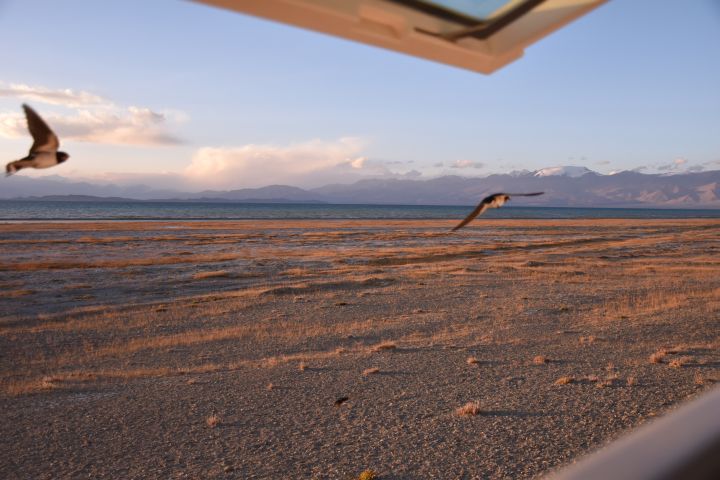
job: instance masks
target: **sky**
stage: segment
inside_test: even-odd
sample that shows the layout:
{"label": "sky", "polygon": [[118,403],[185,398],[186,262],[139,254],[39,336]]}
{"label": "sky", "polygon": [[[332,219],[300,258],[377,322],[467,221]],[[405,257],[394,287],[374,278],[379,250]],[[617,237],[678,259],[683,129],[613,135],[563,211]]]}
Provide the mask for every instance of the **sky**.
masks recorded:
{"label": "sky", "polygon": [[20,104],[31,104],[57,133],[71,160],[53,169],[20,172],[28,176],[58,175],[66,178],[187,190],[226,189],[281,184],[310,187],[374,177],[427,179],[443,175],[481,176],[562,165],[582,165],[601,173],[623,170],[663,173],[720,169],[720,0],[613,0],[528,48],[524,57],[489,76],[184,0],[0,0],[0,160],[9,161],[23,157],[31,144]]}

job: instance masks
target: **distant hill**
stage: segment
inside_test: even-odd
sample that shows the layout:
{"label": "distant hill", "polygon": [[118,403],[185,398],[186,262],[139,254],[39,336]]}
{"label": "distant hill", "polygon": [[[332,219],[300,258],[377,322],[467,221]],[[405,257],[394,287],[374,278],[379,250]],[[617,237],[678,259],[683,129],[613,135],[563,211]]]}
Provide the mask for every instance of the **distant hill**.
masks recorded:
{"label": "distant hill", "polygon": [[85,182],[72,182],[60,177],[31,178],[15,176],[0,182],[0,198],[30,197],[35,200],[70,201],[114,201],[143,200],[264,203],[349,203],[431,205],[472,205],[491,193],[502,192],[514,193],[545,191],[543,196],[514,199],[513,205],[602,207],[720,208],[720,171],[714,171],[673,174],[648,174],[626,171],[610,175],[599,174],[584,167],[567,166],[495,175],[478,178],[447,176],[426,180],[394,179],[366,179],[350,184],[333,184],[311,189],[279,185],[223,191],[184,192],[154,189],[141,185],[132,186],[96,185]]}

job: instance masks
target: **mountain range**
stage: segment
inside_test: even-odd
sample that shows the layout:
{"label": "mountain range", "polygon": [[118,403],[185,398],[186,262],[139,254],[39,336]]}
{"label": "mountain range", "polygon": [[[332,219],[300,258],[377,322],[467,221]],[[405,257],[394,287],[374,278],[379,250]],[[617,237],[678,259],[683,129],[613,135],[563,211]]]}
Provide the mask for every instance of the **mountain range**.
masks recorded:
{"label": "mountain range", "polygon": [[168,190],[159,190],[143,185],[126,186],[93,184],[88,182],[74,182],[58,176],[35,178],[16,176],[0,181],[0,199],[90,200],[99,197],[115,197],[121,199],[220,202],[267,202],[434,205],[472,205],[493,192],[524,192],[545,191],[543,196],[516,199],[515,205],[594,207],[621,207],[720,208],[720,171],[691,172],[679,174],[646,174],[630,171],[625,171],[609,175],[600,174],[584,167],[563,166],[531,171],[525,171],[479,177],[446,176],[430,179],[364,179],[351,184],[332,184],[310,189],[279,185],[231,190],[207,190],[193,193]]}

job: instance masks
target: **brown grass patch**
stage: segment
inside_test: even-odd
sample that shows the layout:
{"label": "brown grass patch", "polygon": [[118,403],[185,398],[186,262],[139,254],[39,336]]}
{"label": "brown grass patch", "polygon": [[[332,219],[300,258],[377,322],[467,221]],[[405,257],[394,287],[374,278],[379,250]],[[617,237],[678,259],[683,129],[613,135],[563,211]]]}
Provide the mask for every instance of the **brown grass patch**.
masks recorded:
{"label": "brown grass patch", "polygon": [[540,355],[533,357],[533,364],[538,365],[543,365],[549,363],[549,359],[544,356]]}
{"label": "brown grass patch", "polygon": [[379,352],[384,351],[393,350],[397,348],[397,346],[394,342],[386,341],[375,345],[371,347],[371,351],[374,352]]}
{"label": "brown grass patch", "polygon": [[472,365],[479,364],[480,362],[476,357],[472,356],[466,359],[466,363],[470,365]]}
{"label": "brown grass patch", "polygon": [[564,376],[559,378],[553,383],[556,385],[567,385],[575,382],[574,378],[570,376]]}
{"label": "brown grass patch", "polygon": [[691,357],[686,356],[682,357],[676,358],[670,361],[668,365],[673,368],[680,368],[693,362],[693,358]]}
{"label": "brown grass patch", "polygon": [[360,473],[358,480],[377,480],[378,478],[377,474],[372,470],[368,469]]}
{"label": "brown grass patch", "polygon": [[481,413],[481,407],[479,401],[469,402],[462,406],[457,408],[455,411],[456,415],[461,416],[475,416]]}
{"label": "brown grass patch", "polygon": [[663,363],[664,360],[667,354],[665,350],[659,350],[650,355],[649,359],[651,363],[658,364]]}
{"label": "brown grass patch", "polygon": [[3,292],[3,296],[9,298],[15,298],[34,294],[35,292],[34,290],[28,289],[15,289],[17,290],[12,290]]}
{"label": "brown grass patch", "polygon": [[185,263],[209,263],[235,260],[241,256],[236,254],[206,254],[204,255],[182,256],[173,256],[149,258],[127,258],[115,260],[105,260],[87,261],[72,259],[38,261],[32,262],[20,262],[16,263],[0,262],[0,271],[25,271],[48,270],[77,269],[102,268],[120,268],[136,266],[142,266],[165,265]]}
{"label": "brown grass patch", "polygon": [[210,278],[229,277],[229,272],[225,270],[219,270],[217,271],[213,271],[199,272],[193,275],[192,279],[197,280]]}
{"label": "brown grass patch", "polygon": [[380,373],[380,369],[376,367],[373,367],[363,370],[362,375],[365,376],[376,374]]}
{"label": "brown grass patch", "polygon": [[209,427],[213,428],[220,424],[220,417],[217,415],[213,414],[206,419],[206,423]]}

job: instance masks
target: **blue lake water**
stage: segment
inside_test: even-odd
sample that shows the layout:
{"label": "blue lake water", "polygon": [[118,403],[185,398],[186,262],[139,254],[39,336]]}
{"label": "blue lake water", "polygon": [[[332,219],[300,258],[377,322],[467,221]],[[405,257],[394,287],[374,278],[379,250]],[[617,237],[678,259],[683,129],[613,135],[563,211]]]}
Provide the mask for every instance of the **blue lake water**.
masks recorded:
{"label": "blue lake water", "polygon": [[[99,220],[229,220],[252,219],[461,219],[472,210],[473,206],[366,205],[302,204],[262,204],[175,202],[80,202],[1,200],[0,205],[0,221],[28,221]],[[663,209],[607,208],[521,207],[509,206],[489,211],[483,217],[491,218],[556,219],[591,218],[658,218],[662,219],[687,218],[720,218],[720,209]]]}

